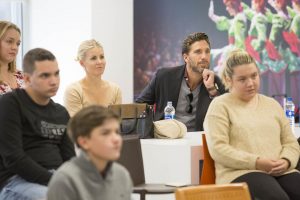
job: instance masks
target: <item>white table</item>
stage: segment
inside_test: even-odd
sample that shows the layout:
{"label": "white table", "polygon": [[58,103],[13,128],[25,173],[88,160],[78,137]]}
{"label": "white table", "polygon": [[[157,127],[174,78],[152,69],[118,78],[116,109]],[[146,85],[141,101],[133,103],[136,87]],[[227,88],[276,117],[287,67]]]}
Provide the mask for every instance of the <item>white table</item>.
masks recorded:
{"label": "white table", "polygon": [[202,146],[201,132],[191,132],[187,133],[185,137],[181,139],[145,139],[141,140],[142,152],[144,160],[145,178],[147,183],[164,183],[179,182],[185,184],[199,184],[199,161],[201,158],[201,144]]}
{"label": "white table", "polygon": [[[171,183],[194,184],[199,184],[199,162],[202,158],[202,140],[201,136],[202,132],[188,132],[183,139],[142,139],[141,143],[144,165],[146,183]],[[147,195],[146,198],[148,200],[175,200],[175,194],[166,194],[164,195]],[[135,200],[140,199],[138,195],[133,194],[133,199]]]}

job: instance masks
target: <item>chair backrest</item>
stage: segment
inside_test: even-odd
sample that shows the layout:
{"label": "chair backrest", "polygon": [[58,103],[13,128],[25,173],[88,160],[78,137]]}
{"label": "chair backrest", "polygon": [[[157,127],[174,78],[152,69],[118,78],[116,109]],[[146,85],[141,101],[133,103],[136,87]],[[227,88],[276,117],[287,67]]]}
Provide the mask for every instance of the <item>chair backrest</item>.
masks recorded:
{"label": "chair backrest", "polygon": [[246,183],[233,183],[235,184],[213,185],[207,185],[193,186],[180,188],[176,189],[175,196],[176,196],[176,200],[251,200],[250,192]]}
{"label": "chair backrest", "polygon": [[145,183],[144,167],[143,162],[141,147],[140,140],[137,135],[126,135],[128,136],[123,136],[123,145],[120,157],[117,162],[124,166],[129,172],[131,176],[134,186]]}
{"label": "chair backrest", "polygon": [[201,175],[200,179],[200,183],[201,185],[208,184],[215,184],[215,168],[214,161],[210,155],[209,152],[206,139],[205,134],[202,134],[202,139],[203,155],[204,159],[203,160],[203,166]]}
{"label": "chair backrest", "polygon": [[[300,159],[299,159],[297,164],[296,169],[300,171]],[[300,145],[300,136],[297,140],[299,145]]]}

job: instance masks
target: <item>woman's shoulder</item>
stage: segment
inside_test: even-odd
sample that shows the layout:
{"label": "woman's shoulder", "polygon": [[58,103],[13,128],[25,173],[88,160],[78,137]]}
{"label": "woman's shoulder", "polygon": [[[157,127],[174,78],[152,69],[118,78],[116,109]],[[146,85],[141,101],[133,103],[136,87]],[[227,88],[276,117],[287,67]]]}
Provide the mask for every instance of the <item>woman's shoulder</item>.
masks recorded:
{"label": "woman's shoulder", "polygon": [[213,113],[217,110],[228,110],[228,108],[234,107],[239,102],[235,102],[235,99],[234,99],[232,94],[228,93],[226,93],[224,94],[214,98],[212,102],[210,103],[209,108],[208,107],[209,112]]}
{"label": "woman's shoulder", "polygon": [[265,110],[265,112],[279,113],[283,112],[283,108],[277,100],[272,97],[267,96],[262,94],[259,94],[259,106],[260,110]]}
{"label": "woman's shoulder", "polygon": [[266,107],[270,107],[270,108],[274,109],[276,108],[282,110],[280,109],[284,109],[282,107],[277,100],[272,97],[267,96],[262,94],[259,94],[259,100],[262,105]]}
{"label": "woman's shoulder", "polygon": [[76,81],[71,83],[66,87],[66,90],[81,90],[82,86],[81,88],[81,82],[80,81]]}
{"label": "woman's shoulder", "polygon": [[81,96],[83,92],[82,87],[80,83],[80,81],[76,81],[76,82],[71,83],[66,87],[64,95],[65,95],[65,99],[66,98],[70,96],[74,96],[72,95],[79,96],[77,95]]}
{"label": "woman's shoulder", "polygon": [[233,101],[235,101],[235,99],[234,99],[232,94],[230,93],[227,93],[223,94],[217,97],[215,97],[213,101],[212,102],[212,103],[217,104],[225,104],[229,103]]}
{"label": "woman's shoulder", "polygon": [[260,101],[267,104],[276,105],[274,104],[279,105],[279,103],[272,97],[267,96],[263,94],[258,94],[259,100]]}

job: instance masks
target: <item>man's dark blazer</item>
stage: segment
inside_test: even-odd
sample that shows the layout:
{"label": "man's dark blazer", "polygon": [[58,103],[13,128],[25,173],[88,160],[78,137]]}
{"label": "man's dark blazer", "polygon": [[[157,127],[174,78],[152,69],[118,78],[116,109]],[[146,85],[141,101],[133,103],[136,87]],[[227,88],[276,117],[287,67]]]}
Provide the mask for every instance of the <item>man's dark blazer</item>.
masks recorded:
{"label": "man's dark blazer", "polygon": [[[151,105],[156,104],[156,110],[154,118],[156,120],[154,121],[163,119],[164,115],[164,109],[167,104],[167,101],[172,101],[174,107],[176,108],[182,81],[184,77],[185,71],[185,65],[169,68],[165,68],[159,69],[154,77],[151,81],[137,98],[136,101],[138,103],[146,103]],[[209,105],[212,100],[209,96],[209,94],[204,84],[201,84],[198,100],[196,111],[196,118],[195,131],[203,131],[203,122]],[[225,89],[219,78],[215,75],[215,82],[218,86],[218,90],[219,94],[223,94],[225,91]]]}

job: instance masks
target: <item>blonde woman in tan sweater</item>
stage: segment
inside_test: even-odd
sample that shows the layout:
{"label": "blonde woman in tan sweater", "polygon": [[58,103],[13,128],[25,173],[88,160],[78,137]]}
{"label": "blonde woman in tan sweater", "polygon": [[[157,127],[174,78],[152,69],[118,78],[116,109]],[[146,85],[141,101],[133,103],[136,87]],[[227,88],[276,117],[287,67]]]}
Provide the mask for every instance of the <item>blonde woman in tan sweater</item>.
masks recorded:
{"label": "blonde woman in tan sweater", "polygon": [[64,99],[64,104],[69,113],[71,117],[80,110],[84,107],[91,105],[100,105],[106,107],[113,104],[121,104],[122,100],[121,91],[118,85],[109,81],[103,80],[102,76],[105,70],[106,62],[102,45],[97,41],[93,39],[84,41],[80,45],[78,51],[77,59],[85,71],[86,74],[84,78],[68,86],[65,92]]}
{"label": "blonde woman in tan sweater", "polygon": [[215,161],[216,173],[216,183],[247,182],[253,199],[269,200],[300,200],[300,172],[294,169],[300,156],[299,146],[296,139],[292,133],[289,123],[280,105],[273,99],[258,93],[260,85],[260,78],[258,68],[254,60],[247,52],[240,50],[235,50],[227,59],[222,76],[223,81],[230,92],[214,99],[210,105],[204,123],[204,129],[206,133],[210,153]]}

